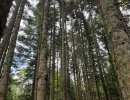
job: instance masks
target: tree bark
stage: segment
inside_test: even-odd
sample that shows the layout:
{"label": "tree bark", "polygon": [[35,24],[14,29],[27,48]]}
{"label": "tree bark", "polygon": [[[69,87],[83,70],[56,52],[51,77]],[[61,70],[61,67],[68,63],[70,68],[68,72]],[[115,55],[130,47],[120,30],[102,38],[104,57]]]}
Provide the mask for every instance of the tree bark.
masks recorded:
{"label": "tree bark", "polygon": [[101,11],[103,20],[108,32],[108,38],[112,39],[111,40],[111,42],[113,46],[114,54],[113,53],[114,57],[113,59],[116,59],[115,66],[118,76],[119,81],[121,88],[123,94],[124,100],[130,100],[130,52],[129,47],[130,49],[130,43],[129,45],[130,41],[128,35],[130,33],[127,33],[126,29],[123,24],[121,20],[123,19],[121,17],[120,19],[119,13],[112,0],[98,0],[99,4],[99,7]]}
{"label": "tree bark", "polygon": [[47,29],[48,17],[47,19],[48,9],[49,1],[47,0],[45,0],[43,8],[43,13],[44,11],[43,18],[43,25],[41,39],[41,47],[40,54],[39,65],[38,74],[38,78],[37,83],[38,81],[38,86],[37,90],[38,88],[37,95],[37,100],[45,100],[46,98],[46,94],[47,82],[48,78],[47,67]]}
{"label": "tree bark", "polygon": [[3,53],[0,63],[0,74],[2,70],[2,67],[4,63],[6,56],[6,54],[8,49],[8,45],[7,43]]}
{"label": "tree bark", "polygon": [[[1,41],[0,46],[0,60],[1,60],[3,52],[4,52],[4,49],[6,45],[4,44],[9,44],[10,36],[11,38],[12,31],[14,27],[15,22],[17,15],[18,11],[21,1],[22,0],[18,0],[16,3],[15,9],[13,13],[11,19],[10,17],[10,21],[3,37],[2,43]],[[0,18],[1,18],[1,17],[0,16]]]}
{"label": "tree bark", "polygon": [[9,48],[7,54],[5,64],[3,66],[2,76],[0,82],[0,100],[5,100],[6,98],[5,99],[6,93],[6,92],[8,84],[9,76],[12,62],[13,58],[14,50],[16,45],[16,41],[17,37],[20,24],[24,9],[24,7],[26,3],[27,0],[23,0],[20,7],[19,13],[17,17],[15,25],[11,39],[9,44]]}

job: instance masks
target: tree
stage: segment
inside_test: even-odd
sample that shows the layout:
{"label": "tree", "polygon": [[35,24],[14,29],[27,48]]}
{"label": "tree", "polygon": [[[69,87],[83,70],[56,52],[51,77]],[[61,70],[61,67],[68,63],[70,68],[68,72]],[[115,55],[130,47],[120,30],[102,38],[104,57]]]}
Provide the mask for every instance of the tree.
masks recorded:
{"label": "tree", "polygon": [[3,66],[2,74],[0,82],[0,98],[1,100],[5,100],[5,96],[7,91],[6,92],[7,89],[9,77],[11,66],[14,53],[14,51],[16,43],[18,32],[20,23],[24,9],[25,3],[26,5],[26,0],[23,0],[21,4],[20,8],[16,21],[12,36],[9,44],[9,48],[7,54],[5,64]]}
{"label": "tree", "polygon": [[129,42],[130,44],[129,34],[126,30],[121,20],[123,19],[121,17],[120,19],[119,13],[116,8],[115,5],[117,5],[113,3],[112,0],[98,0],[99,2],[98,1],[102,15],[103,20],[105,25],[107,29],[109,41],[112,41],[110,42],[112,45],[112,49],[114,50],[113,59],[115,59],[117,60],[113,63],[115,63],[116,71],[117,72],[119,81],[123,95],[123,96],[125,100],[129,100],[130,98],[130,77],[129,73],[130,69],[130,63],[129,56],[130,58],[129,46],[130,48]]}
{"label": "tree", "polygon": [[65,42],[64,44],[65,40],[65,27],[64,26],[65,22],[64,18],[65,19],[64,7],[65,7],[63,0],[61,3],[61,8],[60,6],[61,10],[61,28],[62,26],[61,35],[62,42],[61,47],[61,99],[63,100],[67,100],[66,93],[66,87],[65,89],[66,85],[66,70],[65,66],[66,68],[65,61]]}
{"label": "tree", "polygon": [[41,42],[40,53],[39,57],[40,55],[39,61],[39,65],[38,63],[39,67],[37,68],[40,68],[36,71],[38,71],[37,84],[38,84],[37,87],[37,100],[45,100],[46,96],[46,90],[48,77],[47,68],[47,44],[46,46],[47,40],[47,29],[48,17],[47,19],[48,9],[49,1],[47,0],[45,0],[43,8],[43,13],[44,11],[43,18],[43,24],[41,36]]}
{"label": "tree", "polygon": [[[9,42],[12,32],[12,31],[14,27],[15,22],[19,8],[21,1],[22,0],[19,0],[17,1],[16,2],[15,10],[14,10],[9,22],[9,23],[6,30],[5,29],[5,34],[4,34],[2,42],[0,44],[0,61],[2,59],[2,55],[5,49],[6,52],[6,45],[8,47]],[[4,55],[3,58],[5,57]]]}

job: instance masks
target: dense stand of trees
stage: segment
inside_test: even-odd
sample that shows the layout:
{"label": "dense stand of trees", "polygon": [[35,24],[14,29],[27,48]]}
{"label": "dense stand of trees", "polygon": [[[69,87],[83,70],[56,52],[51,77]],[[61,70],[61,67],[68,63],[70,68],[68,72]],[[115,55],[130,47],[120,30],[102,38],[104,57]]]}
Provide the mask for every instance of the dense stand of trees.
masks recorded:
{"label": "dense stand of trees", "polygon": [[[3,0],[3,2],[0,2],[0,9],[5,9],[0,12],[0,62],[0,100],[130,100],[130,54],[129,46],[130,41],[129,20],[130,19],[128,14],[126,14],[127,10],[129,10],[129,0],[37,0],[39,1],[33,0],[33,2],[26,0],[14,0],[16,1],[8,0]],[[7,16],[9,21],[6,23],[5,18],[7,21]],[[9,10],[10,9],[9,18],[8,16]],[[11,4],[13,4],[11,9]],[[125,14],[122,14],[123,11]]]}

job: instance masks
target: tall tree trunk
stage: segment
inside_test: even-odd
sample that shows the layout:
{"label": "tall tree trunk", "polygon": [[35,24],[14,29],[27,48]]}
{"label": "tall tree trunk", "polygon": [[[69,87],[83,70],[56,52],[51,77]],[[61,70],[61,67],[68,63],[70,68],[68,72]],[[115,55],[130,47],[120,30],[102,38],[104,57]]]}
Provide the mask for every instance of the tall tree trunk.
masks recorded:
{"label": "tall tree trunk", "polygon": [[113,44],[114,53],[115,54],[113,54],[116,60],[115,66],[118,76],[119,81],[123,95],[124,99],[126,100],[130,100],[130,52],[129,47],[130,49],[130,43],[129,45],[130,41],[128,35],[130,33],[127,33],[126,29],[123,24],[121,20],[123,19],[121,17],[120,19],[119,13],[112,0],[98,0],[99,2],[99,7],[102,13],[102,16],[104,23],[106,26],[108,33],[108,38],[112,39],[111,40],[112,46]]}
{"label": "tall tree trunk", "polygon": [[8,15],[11,7],[12,3],[13,0],[1,0],[0,3],[0,40],[2,36],[6,25]]}
{"label": "tall tree trunk", "polygon": [[37,100],[45,100],[46,98],[46,94],[47,82],[48,78],[47,67],[47,27],[48,19],[47,17],[48,13],[48,9],[49,1],[47,0],[45,0],[43,8],[43,13],[44,11],[43,18],[43,25],[41,39],[41,47],[40,54],[39,65],[38,74],[38,78],[37,83],[38,81],[38,86],[37,90],[38,88],[37,95]]}
{"label": "tall tree trunk", "polygon": [[[40,56],[39,52],[40,54],[40,49],[41,39],[40,41],[41,37],[42,27],[42,22],[40,22],[40,27],[38,29],[38,34],[37,47],[37,63],[35,69],[35,80],[34,78],[35,82],[35,84],[34,82],[35,86],[34,89],[35,87],[34,92],[34,96],[33,100],[37,100],[37,94],[38,88],[37,90],[38,84],[37,80],[38,82],[38,74],[39,66]],[[40,20],[42,20],[43,16],[42,18],[42,14],[40,17]],[[43,15],[43,12],[42,13]]]}
{"label": "tall tree trunk", "polygon": [[66,32],[65,37],[65,51],[66,57],[65,55],[66,61],[65,60],[66,70],[66,96],[67,100],[70,100],[70,81],[69,68],[69,55],[68,48],[69,50],[68,42],[68,38],[66,30],[67,27],[66,22],[65,20],[65,34]]}
{"label": "tall tree trunk", "polygon": [[10,17],[10,21],[3,37],[2,43],[1,41],[0,46],[0,60],[1,60],[3,52],[4,52],[4,49],[6,45],[4,44],[9,44],[10,39],[12,32],[12,31],[14,27],[15,22],[17,15],[18,11],[21,1],[22,0],[18,0],[16,3],[15,10],[14,9],[11,19]]}
{"label": "tall tree trunk", "polygon": [[9,44],[9,48],[7,54],[5,64],[3,66],[2,76],[0,82],[0,100],[5,100],[5,97],[8,84],[9,76],[12,62],[13,58],[14,51],[16,43],[16,41],[17,37],[20,24],[21,19],[23,14],[24,8],[25,5],[27,0],[22,0],[22,2],[20,8],[19,13],[17,17],[15,25],[11,39]]}
{"label": "tall tree trunk", "polygon": [[[51,100],[54,100],[54,94],[56,93],[54,92],[55,91],[55,32],[54,32],[54,35],[53,35],[53,50],[52,50],[52,82],[51,82],[52,83],[52,87],[51,87]],[[54,30],[55,31],[55,30]]]}
{"label": "tall tree trunk", "polygon": [[54,94],[55,96],[55,30],[56,32],[55,23],[55,16],[56,18],[55,11],[55,0],[54,1],[54,5],[53,3],[54,7],[54,15],[53,26],[54,24],[53,29],[53,44],[52,48],[53,46],[52,51],[52,81],[51,94],[51,100],[54,100],[55,99]]}
{"label": "tall tree trunk", "polygon": [[66,100],[67,99],[66,96],[66,82],[65,84],[66,80],[66,70],[65,65],[66,67],[65,62],[65,33],[63,32],[65,32],[64,28],[65,30],[64,26],[65,22],[64,23],[65,17],[64,8],[64,4],[63,0],[60,1],[62,1],[61,12],[62,18],[61,16],[62,20],[62,23],[61,21],[62,27],[62,44],[61,49],[62,47],[61,52],[61,96],[62,100]]}

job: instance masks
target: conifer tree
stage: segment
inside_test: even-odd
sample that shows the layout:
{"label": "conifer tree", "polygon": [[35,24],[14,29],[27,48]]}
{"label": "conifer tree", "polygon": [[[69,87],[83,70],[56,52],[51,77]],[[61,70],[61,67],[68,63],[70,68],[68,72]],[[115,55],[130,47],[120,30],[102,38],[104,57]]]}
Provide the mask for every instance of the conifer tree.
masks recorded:
{"label": "conifer tree", "polygon": [[[16,1],[16,3],[15,10],[14,10],[9,22],[9,23],[3,37],[2,43],[1,41],[0,46],[0,60],[1,60],[3,52],[4,52],[4,49],[6,52],[6,46],[8,46],[9,42],[12,32],[12,31],[14,27],[15,22],[19,8],[21,1],[22,0],[20,0]],[[4,56],[3,57],[4,59]]]}
{"label": "conifer tree", "polygon": [[38,70],[37,84],[38,84],[37,87],[37,100],[45,100],[46,96],[47,81],[48,80],[47,65],[47,32],[48,34],[47,28],[48,19],[47,17],[48,13],[48,9],[49,1],[48,0],[44,0],[46,1],[42,3],[44,4],[43,8],[43,13],[44,11],[43,16],[43,25],[41,35],[41,41],[40,45],[41,43],[40,51],[39,60],[39,64],[38,64],[39,66],[37,72]]}
{"label": "conifer tree", "polygon": [[20,23],[24,9],[25,3],[26,5],[26,0],[23,0],[21,4],[19,12],[16,20],[12,36],[11,35],[11,39],[9,45],[8,51],[6,56],[6,60],[3,66],[2,74],[0,82],[0,98],[1,100],[5,100],[5,98],[7,90],[8,83],[10,71],[11,70],[11,66],[14,53],[14,51],[16,44],[17,37],[20,24]]}
{"label": "conifer tree", "polygon": [[129,100],[130,98],[130,79],[129,81],[130,77],[129,73],[130,69],[130,63],[129,59],[130,53],[128,48],[129,48],[130,39],[129,38],[129,34],[126,29],[122,21],[122,17],[120,17],[120,14],[118,10],[115,5],[117,5],[118,4],[114,4],[112,0],[99,0],[99,5],[102,15],[103,20],[105,25],[107,29],[109,41],[111,41],[110,43],[112,44],[112,48],[114,51],[113,55],[113,59],[115,59],[114,62],[115,65],[114,66],[116,69],[116,73],[117,71],[119,81],[123,95],[123,96],[125,100]]}

